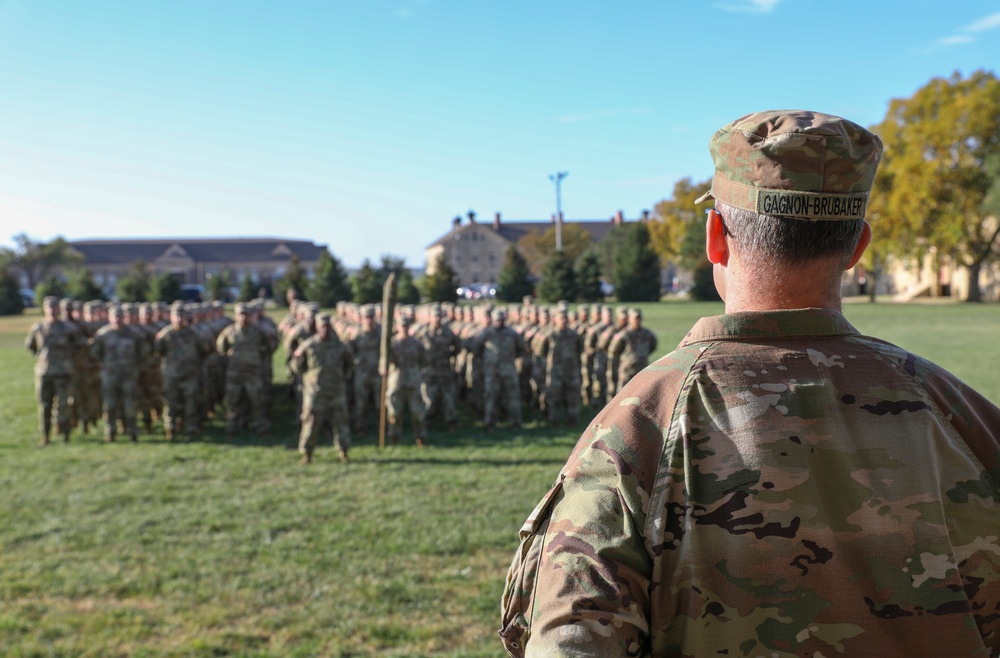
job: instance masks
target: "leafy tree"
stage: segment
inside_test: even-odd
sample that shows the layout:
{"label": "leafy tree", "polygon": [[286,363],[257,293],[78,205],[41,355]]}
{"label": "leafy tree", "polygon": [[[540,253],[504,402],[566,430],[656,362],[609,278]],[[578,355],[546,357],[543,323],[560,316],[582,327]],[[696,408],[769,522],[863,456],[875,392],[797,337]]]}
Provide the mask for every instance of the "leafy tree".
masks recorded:
{"label": "leafy tree", "polygon": [[575,275],[577,287],[577,297],[580,301],[591,302],[601,301],[604,297],[602,288],[600,259],[595,248],[590,248],[577,259],[575,266]]}
{"label": "leafy tree", "polygon": [[0,316],[15,315],[21,314],[23,310],[23,304],[19,289],[19,283],[17,278],[13,272],[13,268],[6,264],[0,263]]}
{"label": "leafy tree", "polygon": [[546,302],[551,303],[562,300],[573,301],[576,297],[576,282],[573,261],[565,250],[552,252],[544,266],[541,279],[538,286],[538,294],[540,299]]}
{"label": "leafy tree", "polygon": [[246,273],[241,282],[238,295],[238,302],[250,302],[258,296],[259,287],[250,275],[249,273]]}
{"label": "leafy tree", "polygon": [[89,270],[84,267],[78,267],[67,272],[66,291],[69,297],[74,299],[83,301],[92,300],[104,300],[105,296],[102,288],[97,284]]}
{"label": "leafy tree", "polygon": [[697,301],[722,301],[714,282],[714,266],[706,257],[693,271],[693,281],[690,293],[691,298]]}
{"label": "leafy tree", "polygon": [[151,279],[151,275],[144,261],[140,260],[135,262],[124,276],[118,279],[116,286],[116,294],[121,302],[143,302],[148,300],[148,293]]}
{"label": "leafy tree", "polygon": [[169,303],[183,298],[182,287],[179,279],[170,273],[166,272],[152,277],[151,277],[148,290],[148,299],[154,301],[161,301]]}
{"label": "leafy tree", "polygon": [[351,283],[353,291],[353,301],[359,304],[379,303],[382,301],[383,289],[383,283],[380,279],[379,273],[373,266],[369,260],[365,258],[361,267],[352,278]]}
{"label": "leafy tree", "polygon": [[659,255],[663,262],[672,261],[682,269],[693,271],[702,265],[706,259],[704,244],[705,210],[711,208],[714,202],[710,199],[696,206],[695,200],[711,188],[711,179],[696,184],[686,177],[675,184],[671,198],[662,201],[656,205],[654,219],[647,224],[653,250]]}
{"label": "leafy tree", "polygon": [[500,299],[507,302],[520,302],[525,296],[533,293],[535,287],[530,269],[526,260],[522,255],[516,245],[511,244],[505,254],[505,262],[498,276],[497,294]]}
{"label": "leafy tree", "polygon": [[597,251],[601,266],[601,270],[605,281],[617,285],[615,277],[615,262],[619,251],[623,246],[627,240],[628,233],[630,224],[621,224],[612,228],[605,237],[597,246]]}
{"label": "leafy tree", "polygon": [[284,273],[273,286],[273,292],[276,303],[283,305],[287,305],[286,290],[293,289],[300,295],[306,294],[310,284],[307,272],[302,266],[298,255],[293,255],[289,261],[288,266]]}
{"label": "leafy tree", "polygon": [[660,273],[659,258],[650,245],[650,237],[648,228],[645,222],[635,222],[627,226],[626,238],[615,255],[614,267],[616,282],[616,295],[619,301],[625,302],[642,301],[657,301],[660,296]]}
{"label": "leafy tree", "polygon": [[420,293],[415,284],[412,273],[409,269],[403,269],[397,276],[397,302],[401,304],[416,304],[420,303]]}
{"label": "leafy tree", "polygon": [[442,302],[453,302],[457,301],[458,276],[454,269],[449,265],[443,252],[434,260],[433,273],[422,278],[422,288],[425,296],[429,301]]}
{"label": "leafy tree", "polygon": [[52,297],[63,298],[68,296],[65,282],[59,278],[54,276],[50,276],[35,287],[34,291],[36,302],[40,305],[42,300],[46,297]]}
{"label": "leafy tree", "polygon": [[[542,233],[532,231],[523,236],[517,243],[518,250],[528,264],[532,275],[536,277],[540,276],[543,268],[551,253],[555,251],[556,239],[556,227],[552,226]],[[591,240],[590,234],[582,227],[577,224],[567,224],[563,223],[561,231],[562,245],[563,249],[568,255],[571,264],[590,246]]]}
{"label": "leafy tree", "polygon": [[10,264],[24,275],[28,287],[34,289],[40,283],[49,278],[54,270],[59,267],[74,267],[82,265],[83,257],[71,247],[65,239],[59,237],[49,243],[33,241],[25,232],[14,236],[15,248],[10,257]]}
{"label": "leafy tree", "polygon": [[882,229],[895,237],[894,251],[915,255],[930,247],[952,257],[969,271],[968,301],[982,300],[979,278],[983,265],[996,256],[1000,226],[987,201],[993,183],[987,161],[1000,150],[1000,82],[993,73],[979,70],[964,80],[957,71],[949,79],[935,78],[907,99],[894,99],[883,122],[874,128],[885,144],[886,157],[880,168],[880,175],[888,178],[888,192],[880,222]]}
{"label": "leafy tree", "polygon": [[215,301],[226,301],[227,293],[227,289],[233,286],[232,274],[225,268],[222,272],[216,275],[210,275],[206,277],[205,291],[208,298]]}
{"label": "leafy tree", "polygon": [[331,254],[328,250],[324,250],[319,257],[313,280],[312,280],[307,292],[307,298],[327,308],[335,306],[338,302],[352,299],[352,292],[347,272],[340,260]]}

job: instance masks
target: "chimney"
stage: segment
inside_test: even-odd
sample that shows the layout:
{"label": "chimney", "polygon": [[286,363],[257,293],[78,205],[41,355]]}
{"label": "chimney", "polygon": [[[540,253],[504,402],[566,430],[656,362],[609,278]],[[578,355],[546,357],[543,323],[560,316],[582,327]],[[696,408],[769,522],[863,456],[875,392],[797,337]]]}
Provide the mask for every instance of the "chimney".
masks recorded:
{"label": "chimney", "polygon": [[453,227],[453,229],[458,229],[460,226],[462,221],[460,216],[456,216],[452,221]]}
{"label": "chimney", "polygon": [[476,213],[472,210],[470,209],[467,214],[468,220],[470,224],[474,224],[475,222]]}
{"label": "chimney", "polygon": [[615,213],[613,220],[614,225],[621,225],[624,221],[623,214],[624,213],[620,210]]}
{"label": "chimney", "polygon": [[560,211],[558,214],[558,220],[560,224],[564,223],[564,217],[562,212]]}
{"label": "chimney", "polygon": [[644,209],[641,214],[642,214],[642,219],[645,223],[649,220],[650,212],[648,209]]}
{"label": "chimney", "polygon": [[494,230],[499,231],[501,227],[501,213],[496,211],[493,222],[493,226]]}

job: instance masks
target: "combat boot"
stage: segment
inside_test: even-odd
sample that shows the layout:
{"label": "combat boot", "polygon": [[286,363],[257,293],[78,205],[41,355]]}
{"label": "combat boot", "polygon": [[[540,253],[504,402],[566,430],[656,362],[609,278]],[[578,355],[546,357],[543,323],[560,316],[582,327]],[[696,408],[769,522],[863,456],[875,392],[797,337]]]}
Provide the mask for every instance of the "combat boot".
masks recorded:
{"label": "combat boot", "polygon": [[347,450],[342,449],[338,451],[340,461],[346,464],[350,462],[350,460],[348,455]]}
{"label": "combat boot", "polygon": [[47,435],[43,435],[40,439],[37,445],[41,448],[46,447],[49,443],[49,438]]}
{"label": "combat boot", "polygon": [[70,441],[70,434],[69,430],[66,430],[62,435],[64,443],[69,443]]}
{"label": "combat boot", "polygon": [[313,459],[312,452],[304,452],[298,463],[298,464],[303,465],[311,464]]}

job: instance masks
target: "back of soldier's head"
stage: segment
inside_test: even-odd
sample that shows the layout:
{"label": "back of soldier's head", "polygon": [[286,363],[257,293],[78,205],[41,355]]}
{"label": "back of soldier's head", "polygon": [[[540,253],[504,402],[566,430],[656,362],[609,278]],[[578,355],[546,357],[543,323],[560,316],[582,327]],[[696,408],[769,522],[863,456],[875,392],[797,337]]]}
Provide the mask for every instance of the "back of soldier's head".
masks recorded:
{"label": "back of soldier's head", "polygon": [[711,191],[696,201],[701,203],[712,196],[724,223],[732,250],[749,264],[798,263],[821,258],[835,258],[847,263],[862,233],[868,198],[882,151],[882,140],[862,126],[836,116],[806,111],[774,111],[747,114],[722,128],[710,139],[710,149],[715,168]]}

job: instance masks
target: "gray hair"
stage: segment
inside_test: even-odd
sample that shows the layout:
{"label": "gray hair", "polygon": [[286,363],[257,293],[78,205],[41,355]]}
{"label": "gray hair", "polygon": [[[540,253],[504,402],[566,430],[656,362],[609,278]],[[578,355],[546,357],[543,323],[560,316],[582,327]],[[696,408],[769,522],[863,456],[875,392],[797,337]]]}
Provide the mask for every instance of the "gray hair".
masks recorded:
{"label": "gray hair", "polygon": [[716,199],[716,209],[722,215],[726,230],[741,259],[754,266],[781,263],[801,263],[820,258],[839,258],[843,268],[848,263],[860,239],[865,220],[810,221],[762,214],[737,208]]}

